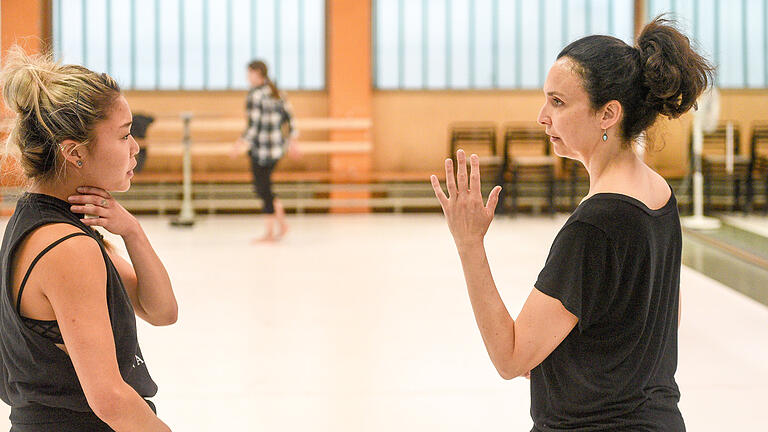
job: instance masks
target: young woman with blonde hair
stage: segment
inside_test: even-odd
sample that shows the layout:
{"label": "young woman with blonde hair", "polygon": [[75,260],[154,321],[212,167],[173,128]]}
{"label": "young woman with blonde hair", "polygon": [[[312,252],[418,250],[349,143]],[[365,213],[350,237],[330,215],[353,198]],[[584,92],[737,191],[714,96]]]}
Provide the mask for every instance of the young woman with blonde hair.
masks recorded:
{"label": "young woman with blonde hair", "polygon": [[[20,152],[20,162],[29,184],[7,225],[0,253],[2,258],[0,280],[0,398],[11,406],[12,431],[170,431],[154,412],[154,405],[147,399],[157,392],[137,340],[135,315],[155,325],[169,325],[177,320],[177,305],[168,274],[137,220],[114,199],[109,192],[128,190],[139,147],[130,135],[131,111],[116,82],[106,74],[98,74],[81,66],[56,64],[42,56],[28,56],[17,46],[4,57],[2,88],[5,105],[17,115],[7,142]],[[130,257],[130,263],[118,255],[92,227],[99,226],[122,237]]]}

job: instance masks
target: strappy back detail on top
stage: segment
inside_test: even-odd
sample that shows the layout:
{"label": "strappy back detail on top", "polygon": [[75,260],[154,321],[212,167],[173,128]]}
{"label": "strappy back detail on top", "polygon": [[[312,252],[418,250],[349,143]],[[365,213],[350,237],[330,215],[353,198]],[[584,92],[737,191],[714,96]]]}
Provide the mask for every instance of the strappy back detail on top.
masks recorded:
{"label": "strappy back detail on top", "polygon": [[56,320],[39,320],[22,316],[20,308],[22,295],[27,281],[34,267],[43,256],[59,244],[75,236],[88,236],[88,234],[81,232],[76,232],[63,237],[48,246],[36,256],[28,268],[20,286],[17,297],[16,306],[16,310],[25,326],[29,328],[36,333],[48,339],[57,344],[64,344],[63,338]]}

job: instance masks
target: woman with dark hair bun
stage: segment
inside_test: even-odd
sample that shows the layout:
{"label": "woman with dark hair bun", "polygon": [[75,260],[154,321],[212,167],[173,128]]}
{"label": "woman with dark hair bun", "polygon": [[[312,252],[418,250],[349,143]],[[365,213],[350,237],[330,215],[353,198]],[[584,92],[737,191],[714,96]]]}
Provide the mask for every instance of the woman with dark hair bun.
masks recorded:
{"label": "woman with dark hair bun", "polygon": [[470,156],[471,171],[468,177],[464,151],[457,151],[458,171],[454,178],[452,159],[445,162],[448,196],[444,194],[435,175],[431,182],[443,209],[460,256],[475,317],[492,362],[504,379],[527,375],[531,380],[531,412],[535,431],[685,431],[685,424],[677,405],[680,395],[674,376],[677,368],[677,332],[680,316],[681,231],[676,200],[667,182],[636,155],[634,141],[662,115],[675,119],[689,110],[712,81],[713,67],[690,47],[689,40],[666,20],[658,17],[644,28],[634,48],[610,36],[587,36],[565,47],[550,70],[544,85],[546,100],[538,116],[558,155],[583,162],[590,176],[590,191],[556,236],[543,269],[517,319],[512,319],[496,289],[482,242],[493,216],[501,187],[496,186],[483,206],[477,155]]}

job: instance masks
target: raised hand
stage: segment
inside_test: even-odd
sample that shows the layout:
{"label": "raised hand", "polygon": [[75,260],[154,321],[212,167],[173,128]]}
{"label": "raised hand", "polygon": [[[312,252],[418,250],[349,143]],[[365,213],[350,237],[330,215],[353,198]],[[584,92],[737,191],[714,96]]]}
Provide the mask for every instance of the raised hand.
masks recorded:
{"label": "raised hand", "polygon": [[231,149],[229,154],[230,158],[234,158],[239,157],[245,152],[245,148],[247,148],[247,143],[244,138],[240,138],[236,140]]}
{"label": "raised hand", "polygon": [[97,217],[82,219],[83,223],[89,226],[99,226],[103,227],[113,234],[123,236],[132,232],[138,228],[138,221],[113,198],[110,193],[100,188],[83,186],[77,188],[78,195],[73,195],[68,198],[68,201],[73,204],[71,210],[76,213],[81,213]]}
{"label": "raised hand", "polygon": [[458,248],[477,243],[481,243],[493,218],[501,190],[500,186],[495,186],[489,195],[486,205],[483,205],[481,189],[479,162],[479,157],[473,153],[470,158],[471,172],[467,176],[466,156],[463,150],[457,150],[457,169],[455,177],[452,158],[445,161],[446,181],[448,196],[444,193],[436,176],[432,174],[431,179],[432,186],[444,212],[451,233]]}

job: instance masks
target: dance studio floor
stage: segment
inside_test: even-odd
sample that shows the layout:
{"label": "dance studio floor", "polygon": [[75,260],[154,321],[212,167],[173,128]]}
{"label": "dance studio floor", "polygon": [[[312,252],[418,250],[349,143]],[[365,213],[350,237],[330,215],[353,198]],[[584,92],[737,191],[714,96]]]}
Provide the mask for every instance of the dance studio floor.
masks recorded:
{"label": "dance studio floor", "polygon": [[[201,218],[193,229],[170,228],[167,218],[143,216],[140,220],[171,275],[180,305],[179,323],[167,328],[140,327],[140,339],[147,363],[161,390],[155,398],[161,417],[176,431],[411,431],[530,430],[528,380],[503,381],[494,371],[475,325],[456,252],[441,215],[311,215],[290,217],[292,230],[283,244],[251,246],[250,239],[259,233],[261,219],[256,216],[220,216]],[[690,431],[768,430],[765,389],[768,384],[768,308],[685,267],[682,273],[682,318],[678,380],[682,393],[680,406]],[[503,218],[493,222],[486,244],[495,280],[515,317],[528,294],[564,216]],[[0,407],[0,430],[7,430],[8,407]]]}

